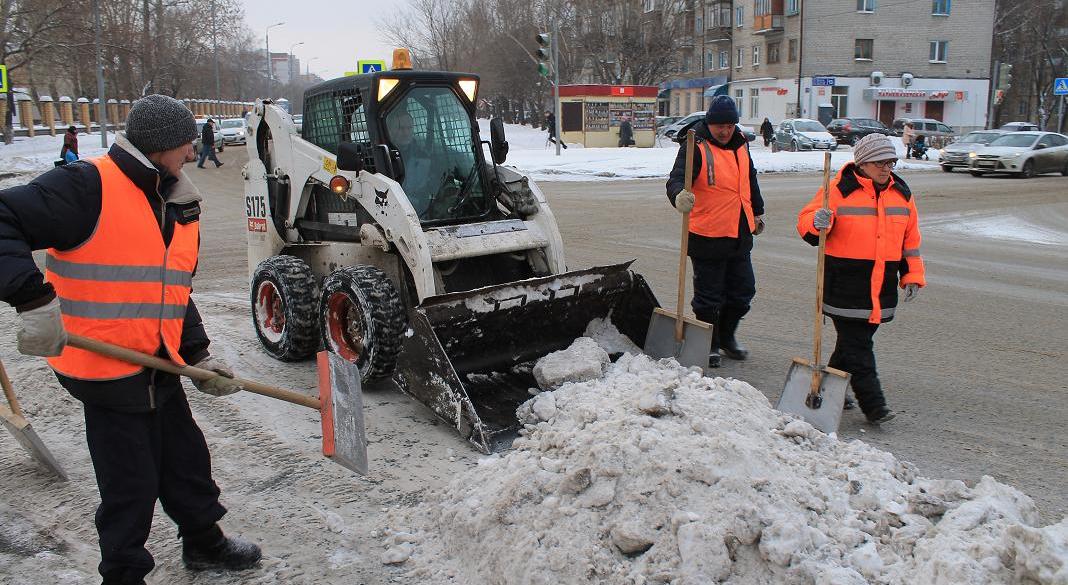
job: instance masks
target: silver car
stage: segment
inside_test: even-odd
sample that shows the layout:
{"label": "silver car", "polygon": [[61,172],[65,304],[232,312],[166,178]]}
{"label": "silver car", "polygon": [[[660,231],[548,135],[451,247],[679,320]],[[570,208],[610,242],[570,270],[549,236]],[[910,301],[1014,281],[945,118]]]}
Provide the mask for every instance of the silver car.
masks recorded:
{"label": "silver car", "polygon": [[241,118],[232,118],[230,119],[225,119],[220,122],[220,126],[218,133],[222,135],[225,144],[246,144],[245,121]]}
{"label": "silver car", "polygon": [[979,149],[1005,134],[1004,130],[985,130],[971,132],[949,145],[940,150],[941,167],[944,172],[951,172],[956,168],[967,168],[971,166],[970,156]]}
{"label": "silver car", "polygon": [[1068,136],[1050,132],[1023,131],[1009,133],[996,139],[970,156],[971,162],[969,170],[973,176],[981,176],[988,173],[1012,173],[1027,178],[1046,173],[1058,172],[1068,177]]}

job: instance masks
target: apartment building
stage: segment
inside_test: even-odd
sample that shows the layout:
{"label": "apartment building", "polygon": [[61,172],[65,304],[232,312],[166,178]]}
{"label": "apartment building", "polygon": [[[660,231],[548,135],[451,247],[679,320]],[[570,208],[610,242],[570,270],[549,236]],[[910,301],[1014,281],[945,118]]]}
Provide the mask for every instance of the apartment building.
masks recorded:
{"label": "apartment building", "polygon": [[731,0],[693,0],[684,7],[684,28],[687,33],[680,37],[681,53],[678,73],[660,86],[658,111],[662,115],[683,116],[695,111],[706,109],[709,102],[716,91],[725,91],[730,71],[732,4]]}

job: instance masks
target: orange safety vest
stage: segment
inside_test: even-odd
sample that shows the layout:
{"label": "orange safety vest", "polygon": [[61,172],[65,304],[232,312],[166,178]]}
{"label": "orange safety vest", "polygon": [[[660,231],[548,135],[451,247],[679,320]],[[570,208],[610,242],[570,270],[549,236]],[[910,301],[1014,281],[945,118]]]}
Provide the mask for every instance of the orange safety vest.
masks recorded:
{"label": "orange safety vest", "polygon": [[[64,327],[70,332],[153,355],[163,346],[172,361],[186,365],[178,353],[199,245],[199,221],[175,225],[170,245],[165,245],[160,226],[160,218],[155,215],[143,192],[124,174],[110,156],[88,160],[98,168],[101,182],[101,210],[95,231],[87,241],[74,249],[63,251],[52,248],[47,251],[45,279],[53,285],[60,301]],[[50,367],[69,378],[98,381],[124,378],[141,372],[142,367],[67,346],[60,356],[48,358]]]}
{"label": "orange safety vest", "polygon": [[705,237],[738,237],[739,215],[744,211],[751,232],[756,228],[752,209],[750,185],[750,158],[747,146],[733,150],[713,147],[706,139],[698,142],[702,155],[702,162],[699,173],[692,186],[695,202],[690,217],[689,231]]}

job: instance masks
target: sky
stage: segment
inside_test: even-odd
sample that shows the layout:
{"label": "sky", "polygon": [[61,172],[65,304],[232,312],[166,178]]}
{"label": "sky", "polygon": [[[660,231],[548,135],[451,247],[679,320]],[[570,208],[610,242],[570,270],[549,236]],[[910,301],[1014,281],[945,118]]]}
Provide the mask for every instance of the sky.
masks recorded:
{"label": "sky", "polygon": [[245,21],[262,46],[266,26],[285,21],[284,25],[271,28],[269,34],[271,52],[288,52],[292,45],[301,41],[305,44],[293,47],[293,55],[300,60],[302,73],[310,66],[310,71],[326,79],[343,76],[344,72],[356,70],[357,59],[381,59],[390,65],[393,47],[379,34],[375,19],[380,19],[384,11],[404,4],[397,0],[302,0],[298,2],[291,0],[243,0]]}

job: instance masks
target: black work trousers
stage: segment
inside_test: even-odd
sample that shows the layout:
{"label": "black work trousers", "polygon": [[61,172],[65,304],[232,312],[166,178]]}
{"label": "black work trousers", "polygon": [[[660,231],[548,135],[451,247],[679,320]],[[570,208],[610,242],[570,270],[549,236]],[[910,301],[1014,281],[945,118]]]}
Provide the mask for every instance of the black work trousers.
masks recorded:
{"label": "black work trousers", "polygon": [[697,318],[708,323],[717,323],[721,307],[726,306],[734,307],[744,315],[755,295],[755,277],[752,265],[750,251],[746,250],[715,259],[691,258],[694,274],[694,294],[691,305]]}
{"label": "black work trousers", "polygon": [[851,377],[850,383],[860,408],[869,419],[886,409],[886,402],[877,373],[873,339],[879,325],[855,319],[832,317],[837,334],[835,349],[828,362],[829,366],[850,373]]}
{"label": "black work trousers", "polygon": [[88,404],[84,405],[87,442],[95,470],[101,501],[95,517],[102,559],[98,568],[106,583],[139,583],[154,566],[153,558],[145,546],[150,531],[156,500],[160,501],[164,510],[178,525],[180,534],[195,534],[213,526],[227,511],[219,502],[220,491],[211,475],[210,455],[203,434],[193,419],[184,391],[172,393],[152,412],[123,412]]}

